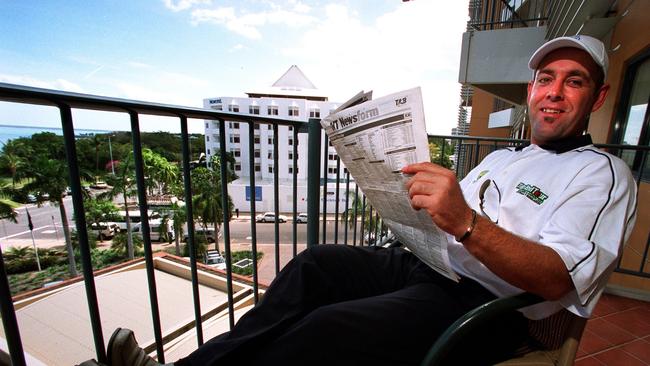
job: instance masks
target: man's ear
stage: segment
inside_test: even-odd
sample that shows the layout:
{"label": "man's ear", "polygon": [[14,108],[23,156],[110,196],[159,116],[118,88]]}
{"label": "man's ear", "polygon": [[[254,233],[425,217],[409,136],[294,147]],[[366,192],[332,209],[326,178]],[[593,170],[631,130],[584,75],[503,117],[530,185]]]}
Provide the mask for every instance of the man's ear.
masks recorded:
{"label": "man's ear", "polygon": [[610,89],[610,85],[608,84],[604,84],[598,91],[596,94],[596,98],[591,110],[591,112],[595,112],[597,110],[603,105],[606,98]]}
{"label": "man's ear", "polygon": [[528,82],[527,89],[527,96],[526,103],[527,105],[530,100],[532,87],[533,87],[533,82],[532,80]]}

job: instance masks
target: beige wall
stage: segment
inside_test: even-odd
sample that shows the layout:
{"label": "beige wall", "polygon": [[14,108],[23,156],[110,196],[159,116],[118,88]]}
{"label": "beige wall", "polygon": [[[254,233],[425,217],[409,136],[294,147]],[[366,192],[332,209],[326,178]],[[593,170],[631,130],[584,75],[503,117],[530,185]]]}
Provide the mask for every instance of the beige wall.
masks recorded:
{"label": "beige wall", "polygon": [[472,112],[470,122],[470,126],[469,135],[473,136],[496,137],[501,137],[505,138],[509,137],[510,127],[488,128],[488,124],[489,114],[493,112],[493,103],[494,97],[490,94],[474,86],[474,93],[472,99]]}
{"label": "beige wall", "polygon": [[650,8],[650,1],[632,1],[620,1],[616,9],[620,14],[631,4],[628,14],[619,21],[612,33],[610,48],[614,49],[619,45],[621,46],[615,51],[608,53],[610,64],[607,81],[611,87],[608,98],[600,110],[592,114],[589,128],[589,132],[596,143],[608,143],[612,132],[611,127],[614,123],[621,94],[626,67],[629,59],[639,54],[650,46]]}

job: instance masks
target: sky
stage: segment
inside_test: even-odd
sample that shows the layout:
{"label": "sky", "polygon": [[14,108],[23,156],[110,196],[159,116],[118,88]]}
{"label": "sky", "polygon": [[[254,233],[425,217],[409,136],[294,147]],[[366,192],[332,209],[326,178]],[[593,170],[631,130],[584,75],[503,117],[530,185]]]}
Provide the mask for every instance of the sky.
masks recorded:
{"label": "sky", "polygon": [[[292,65],[297,65],[316,87],[333,102],[343,102],[361,90],[372,90],[376,97],[419,86],[422,90],[427,131],[436,134],[450,134],[457,121],[460,85],[458,79],[461,39],[468,18],[467,1],[412,0],[406,3],[399,0],[145,0],[129,1],[107,0],[0,0],[0,82],[112,97],[201,108],[204,97],[245,97],[248,91],[270,86]],[[60,127],[58,111],[50,107],[38,107],[0,102],[0,124]],[[74,110],[75,128],[130,130],[129,120],[126,114]],[[180,131],[178,120],[171,118],[145,116],[140,119],[142,131]],[[190,120],[189,131],[203,133],[202,121]]]}

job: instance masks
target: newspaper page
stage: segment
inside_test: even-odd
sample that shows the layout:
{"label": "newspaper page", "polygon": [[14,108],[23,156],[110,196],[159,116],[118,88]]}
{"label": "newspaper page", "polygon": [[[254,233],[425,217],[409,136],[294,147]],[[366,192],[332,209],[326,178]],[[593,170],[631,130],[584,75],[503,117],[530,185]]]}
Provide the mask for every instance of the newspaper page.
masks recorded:
{"label": "newspaper page", "polygon": [[426,211],[412,209],[405,185],[409,177],[401,173],[401,168],[415,162],[429,161],[429,150],[420,88],[415,88],[376,99],[355,104],[361,95],[370,95],[360,93],[344,104],[348,107],[340,108],[322,120],[321,123],[338,154],[357,184],[395,236],[425,263],[448,278],[457,281],[458,277],[451,267],[448,256],[446,234],[435,225]]}

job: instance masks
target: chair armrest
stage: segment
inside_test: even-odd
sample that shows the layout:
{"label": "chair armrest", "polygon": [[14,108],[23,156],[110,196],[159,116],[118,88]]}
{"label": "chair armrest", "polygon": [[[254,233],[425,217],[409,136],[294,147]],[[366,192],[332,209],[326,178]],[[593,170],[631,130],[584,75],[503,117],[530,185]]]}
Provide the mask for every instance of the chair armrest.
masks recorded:
{"label": "chair armrest", "polygon": [[441,365],[446,357],[458,342],[473,331],[481,326],[507,312],[538,303],[544,301],[544,299],[536,295],[529,293],[524,293],[514,296],[496,299],[475,308],[467,313],[450,325],[429,350],[425,358],[421,364],[422,366]]}

